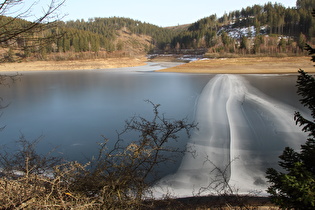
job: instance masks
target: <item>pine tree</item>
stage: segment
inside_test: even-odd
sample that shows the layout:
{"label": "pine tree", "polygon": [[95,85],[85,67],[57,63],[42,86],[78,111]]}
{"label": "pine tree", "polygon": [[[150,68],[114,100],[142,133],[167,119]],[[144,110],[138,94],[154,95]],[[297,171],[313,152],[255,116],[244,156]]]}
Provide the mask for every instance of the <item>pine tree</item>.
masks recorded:
{"label": "pine tree", "polygon": [[[287,146],[280,157],[279,166],[283,168],[286,172],[280,172],[272,168],[267,169],[267,178],[271,184],[267,192],[271,194],[271,198],[275,204],[279,205],[282,208],[307,209],[315,209],[315,78],[306,73],[302,70],[300,70],[297,82],[298,94],[303,97],[300,101],[303,105],[309,108],[311,112],[312,120],[306,119],[298,112],[296,112],[294,117],[297,124],[301,126],[303,131],[308,133],[309,137],[305,144],[301,145],[301,149],[300,152],[295,151]],[[314,49],[308,46],[308,50],[310,53],[314,53]]]}

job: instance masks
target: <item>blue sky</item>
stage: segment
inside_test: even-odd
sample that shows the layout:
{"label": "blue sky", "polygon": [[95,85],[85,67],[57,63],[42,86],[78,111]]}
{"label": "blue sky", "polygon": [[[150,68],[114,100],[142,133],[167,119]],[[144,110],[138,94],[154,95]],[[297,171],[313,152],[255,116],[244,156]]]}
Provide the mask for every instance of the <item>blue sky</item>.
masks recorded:
{"label": "blue sky", "polygon": [[[99,17],[126,17],[164,27],[167,26],[174,26],[180,24],[186,24],[195,22],[202,18],[215,14],[220,18],[225,12],[229,12],[257,4],[263,5],[268,2],[276,3],[280,3],[286,7],[292,7],[296,5],[296,0],[244,0],[240,1],[232,0],[200,0],[196,1],[192,0],[157,0],[153,1],[149,0],[67,0],[59,12],[66,15],[63,19],[65,21],[70,20],[83,19],[87,20],[88,18]],[[49,0],[41,0],[45,5],[44,1],[49,2]]]}

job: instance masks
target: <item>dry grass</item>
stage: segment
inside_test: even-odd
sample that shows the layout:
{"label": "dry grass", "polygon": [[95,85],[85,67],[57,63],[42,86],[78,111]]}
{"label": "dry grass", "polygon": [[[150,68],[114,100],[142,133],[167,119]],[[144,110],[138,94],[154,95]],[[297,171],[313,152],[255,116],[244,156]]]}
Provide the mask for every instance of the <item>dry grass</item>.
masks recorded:
{"label": "dry grass", "polygon": [[220,59],[200,60],[193,62],[170,68],[161,70],[159,71],[168,72],[196,73],[219,73],[252,74],[270,74],[297,73],[298,69],[303,69],[304,71],[312,73],[315,72],[312,61],[310,61],[310,57],[285,57],[281,58],[271,57],[262,57],[260,58],[226,58]]}
{"label": "dry grass", "polygon": [[118,68],[123,67],[129,67],[145,65],[146,57],[131,58],[127,57],[123,57],[121,58],[114,58],[98,59],[84,60],[62,61],[34,61],[30,62],[12,63],[4,63],[0,65],[0,72],[11,72],[32,71],[40,71],[75,70],[98,69]]}
{"label": "dry grass", "polygon": [[[158,71],[165,72],[198,73],[206,73],[223,74],[227,73],[244,74],[273,74],[296,73],[300,68],[309,73],[314,73],[315,69],[312,62],[309,57],[284,57],[280,58],[274,57],[261,57],[259,58],[228,58],[204,60],[200,60],[193,62],[180,65],[175,67],[164,69]],[[143,55],[143,57],[131,58],[127,57],[119,58],[93,59],[87,60],[61,61],[39,61],[16,63],[5,63],[0,65],[0,72],[11,72],[34,71],[47,71],[70,70],[103,69],[138,66],[145,65],[146,59]]]}

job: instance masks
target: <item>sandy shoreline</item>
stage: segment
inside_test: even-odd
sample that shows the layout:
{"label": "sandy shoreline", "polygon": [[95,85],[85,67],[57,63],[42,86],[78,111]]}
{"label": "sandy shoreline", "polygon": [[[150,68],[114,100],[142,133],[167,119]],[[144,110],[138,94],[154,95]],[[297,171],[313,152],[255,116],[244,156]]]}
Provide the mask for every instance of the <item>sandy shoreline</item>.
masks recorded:
{"label": "sandy shoreline", "polygon": [[159,71],[168,72],[195,73],[206,73],[223,74],[227,73],[232,74],[274,74],[297,73],[298,69],[302,69],[307,72],[314,73],[315,71],[314,62],[310,61],[310,57],[304,56],[306,57],[291,57],[277,58],[273,57],[241,58],[234,58],[218,59],[202,60],[196,61],[189,63],[166,69],[161,70]]}
{"label": "sandy shoreline", "polygon": [[30,62],[12,63],[6,63],[0,64],[0,72],[13,72],[34,71],[54,71],[77,70],[102,69],[117,68],[128,67],[141,66],[146,65],[146,57],[132,58],[124,57],[122,58],[117,58],[97,59],[85,60],[63,61],[34,61]]}
{"label": "sandy shoreline", "polygon": [[[157,71],[162,72],[195,73],[205,73],[222,74],[226,73],[235,74],[273,74],[296,73],[300,69],[313,74],[315,71],[314,63],[310,61],[310,57],[304,56],[306,57],[295,57],[273,58],[275,57],[239,58],[213,59],[207,60],[200,60],[168,68]],[[140,57],[138,58],[115,58],[99,59],[87,60],[65,61],[39,61],[15,63],[6,63],[0,64],[0,72],[12,72],[35,71],[48,71],[71,70],[91,70],[128,67],[141,66],[146,65],[146,57]]]}

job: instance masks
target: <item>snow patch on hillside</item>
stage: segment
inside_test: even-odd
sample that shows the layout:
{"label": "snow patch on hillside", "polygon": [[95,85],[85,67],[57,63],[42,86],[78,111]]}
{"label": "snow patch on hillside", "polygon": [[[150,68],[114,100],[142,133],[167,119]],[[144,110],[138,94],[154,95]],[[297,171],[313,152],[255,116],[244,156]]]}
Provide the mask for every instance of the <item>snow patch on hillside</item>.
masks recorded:
{"label": "snow patch on hillside", "polygon": [[[239,28],[241,27],[232,27],[232,25],[228,25],[230,26],[225,26],[220,29],[217,34],[220,35],[221,35],[223,31],[227,32],[229,36],[235,39],[239,39],[244,36],[249,37],[254,37],[258,34],[256,34],[256,29],[254,26]],[[258,35],[266,35],[267,33],[267,27],[265,26],[261,26],[260,29],[260,34]]]}

